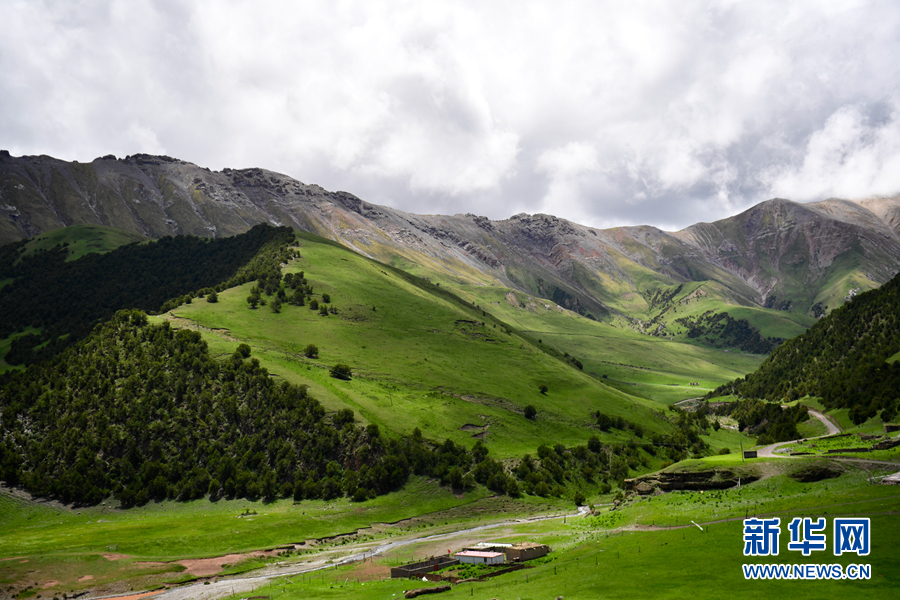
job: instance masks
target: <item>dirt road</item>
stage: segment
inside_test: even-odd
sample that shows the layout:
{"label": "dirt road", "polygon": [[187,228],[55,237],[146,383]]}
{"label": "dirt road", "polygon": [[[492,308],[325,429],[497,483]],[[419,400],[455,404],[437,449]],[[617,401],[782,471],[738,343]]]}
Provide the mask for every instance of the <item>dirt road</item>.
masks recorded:
{"label": "dirt road", "polygon": [[794,440],[772,444],[763,447],[758,449],[758,456],[770,458],[774,457],[781,458],[791,458],[782,454],[778,454],[774,451],[780,447],[802,441],[817,439],[837,434],[841,432],[840,428],[825,415],[818,411],[809,408],[809,414],[819,420],[826,427],[828,432],[826,435],[809,438],[802,438],[798,440]]}

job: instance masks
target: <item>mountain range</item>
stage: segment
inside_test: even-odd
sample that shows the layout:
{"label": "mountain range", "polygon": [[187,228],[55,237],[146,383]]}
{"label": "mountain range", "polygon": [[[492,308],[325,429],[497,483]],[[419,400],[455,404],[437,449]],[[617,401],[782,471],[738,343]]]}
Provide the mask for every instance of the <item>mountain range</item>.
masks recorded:
{"label": "mountain range", "polygon": [[803,327],[860,292],[880,286],[900,270],[900,195],[855,201],[834,199],[804,204],[778,198],[762,202],[737,215],[710,223],[698,223],[672,233],[648,225],[595,229],[546,214],[519,214],[498,222],[479,215],[419,215],[369,203],[345,191],[334,192],[261,168],[214,171],[167,156],[134,155],[120,159],[110,155],[85,163],[64,161],[45,156],[14,157],[0,150],[0,243],[4,244],[72,225],[104,225],[152,239],[181,233],[213,238],[236,235],[260,223],[284,225],[333,239],[365,255],[423,276],[434,276],[459,284],[500,285],[550,300],[560,306],[594,319],[625,323],[635,329],[671,330],[678,303],[692,299],[680,293],[686,283],[705,282],[703,289],[690,288],[692,296],[710,294],[729,306],[784,311]]}

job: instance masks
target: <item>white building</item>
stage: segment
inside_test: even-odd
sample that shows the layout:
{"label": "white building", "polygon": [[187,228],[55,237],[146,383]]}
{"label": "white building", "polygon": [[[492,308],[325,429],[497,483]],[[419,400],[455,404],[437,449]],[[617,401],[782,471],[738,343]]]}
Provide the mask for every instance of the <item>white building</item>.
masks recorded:
{"label": "white building", "polygon": [[505,554],[501,552],[493,552],[466,550],[453,555],[462,563],[480,564],[491,565],[505,563]]}

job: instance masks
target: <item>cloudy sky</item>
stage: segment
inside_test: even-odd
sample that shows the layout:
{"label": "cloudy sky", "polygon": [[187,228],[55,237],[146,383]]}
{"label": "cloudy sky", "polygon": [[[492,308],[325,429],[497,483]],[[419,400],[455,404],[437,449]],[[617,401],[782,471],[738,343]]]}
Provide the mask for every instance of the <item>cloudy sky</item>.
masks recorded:
{"label": "cloudy sky", "polygon": [[653,224],[670,230],[727,216],[773,196],[806,201],[835,197],[853,198],[900,193],[900,3],[852,1],[653,2],[587,1],[400,2],[362,1],[0,0],[0,146],[15,155],[42,154],[83,162],[105,154],[160,153],[216,169],[260,166],[411,212],[452,214],[471,212],[499,219],[521,212],[546,212],[593,226]]}

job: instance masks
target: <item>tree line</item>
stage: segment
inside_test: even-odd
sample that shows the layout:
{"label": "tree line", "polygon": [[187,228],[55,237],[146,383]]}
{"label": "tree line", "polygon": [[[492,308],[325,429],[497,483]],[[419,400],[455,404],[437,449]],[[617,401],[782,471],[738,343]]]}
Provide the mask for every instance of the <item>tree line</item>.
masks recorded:
{"label": "tree line", "polygon": [[189,236],[169,236],[144,244],[133,243],[104,254],[89,254],[75,261],[67,261],[68,251],[60,245],[24,257],[24,241],[8,245],[0,249],[0,281],[12,280],[0,289],[0,340],[32,326],[40,332],[16,337],[5,359],[10,364],[35,364],[52,356],[86,336],[96,324],[111,317],[118,309],[135,308],[150,312],[160,310],[164,312],[193,298],[199,290],[219,291],[256,279],[260,273],[277,270],[279,261],[285,260],[295,236],[288,227],[275,228],[264,224],[254,227],[246,233],[228,238],[208,239]]}
{"label": "tree line", "polygon": [[757,445],[764,445],[798,439],[802,437],[797,429],[796,425],[808,418],[808,408],[799,404],[783,408],[779,403],[771,403],[756,399],[748,399],[723,404],[716,407],[715,414],[729,416],[738,421],[738,429],[757,436]]}
{"label": "tree line", "polygon": [[689,316],[676,319],[675,323],[682,325],[687,329],[687,336],[692,339],[703,338],[705,342],[715,347],[735,347],[745,352],[764,354],[769,353],[782,342],[783,338],[771,338],[763,337],[760,331],[745,319],[736,319],[725,312],[716,312],[709,310],[693,318]]}

